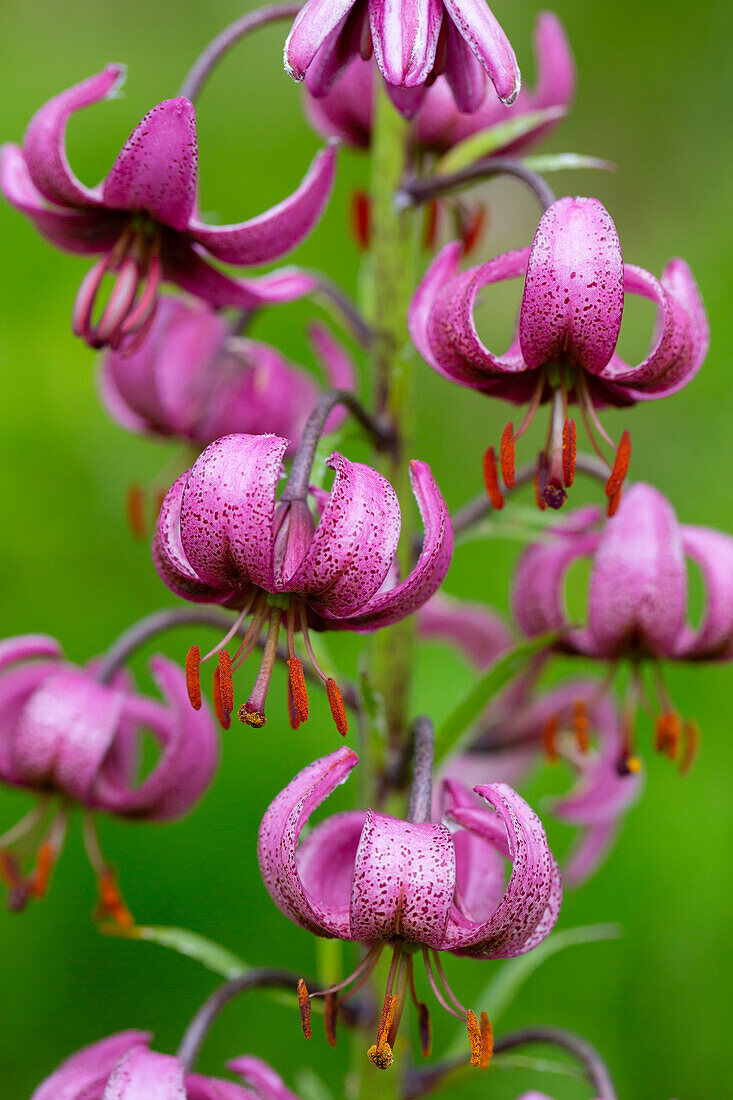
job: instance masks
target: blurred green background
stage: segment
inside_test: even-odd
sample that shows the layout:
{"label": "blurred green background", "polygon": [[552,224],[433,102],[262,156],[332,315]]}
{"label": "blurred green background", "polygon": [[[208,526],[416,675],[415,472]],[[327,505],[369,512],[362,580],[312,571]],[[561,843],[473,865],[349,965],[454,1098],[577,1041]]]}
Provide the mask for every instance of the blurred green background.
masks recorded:
{"label": "blurred green background", "polygon": [[[722,127],[731,107],[726,7],[718,2],[557,0],[577,58],[579,81],[576,108],[543,148],[596,154],[616,162],[616,173],[554,176],[555,190],[598,194],[616,219],[626,259],[658,273],[670,255],[685,256],[696,273],[709,310],[714,338],[707,364],[690,388],[666,402],[606,417],[613,435],[629,424],[634,440],[633,477],[649,479],[671,497],[682,520],[730,529],[733,518],[729,302],[731,149]],[[611,920],[624,926],[621,940],[576,948],[546,963],[502,1020],[500,1030],[537,1021],[578,1029],[604,1053],[624,1100],[689,1100],[722,1095],[730,1070],[731,930],[730,670],[721,668],[667,669],[667,682],[680,711],[699,720],[703,736],[700,759],[687,779],[649,751],[650,727],[643,722],[638,732],[648,767],[647,788],[609,861],[585,889],[567,895],[559,926]],[[94,354],[70,335],[68,315],[86,262],[53,252],[18,214],[0,203],[0,342],[4,533],[0,543],[3,635],[42,630],[60,638],[70,658],[81,661],[105,648],[133,619],[173,601],[151,568],[147,545],[133,542],[124,521],[123,498],[129,481],[151,481],[175,449],[127,435],[103,414],[96,398]],[[0,911],[0,1096],[20,1100],[70,1052],[119,1028],[151,1028],[159,1050],[174,1050],[185,1024],[217,980],[195,963],[151,945],[104,938],[90,920],[95,891],[76,822],[46,900],[17,915]],[[270,722],[259,734],[236,725],[223,739],[222,767],[213,789],[186,821],[163,828],[101,821],[103,850],[119,869],[126,898],[140,922],[189,926],[229,946],[253,963],[313,970],[314,943],[275,911],[260,882],[254,857],[257,826],[270,797],[306,762],[336,746],[320,699],[307,726],[295,735],[282,723],[283,678],[274,683]],[[114,60],[130,66],[124,98],[83,113],[68,128],[72,164],[89,183],[101,178],[128,132],[150,106],[173,93],[200,47],[243,9],[233,0],[203,3],[4,2],[0,57],[5,86],[0,137],[18,141],[33,110],[56,92]],[[300,115],[298,91],[281,71],[282,28],[274,28],[230,54],[199,102],[202,208],[230,221],[257,213],[293,189],[319,143]],[[479,455],[508,417],[504,407],[448,384],[421,366],[416,389],[419,456],[429,460],[452,508],[479,491]],[[200,1065],[205,1072],[220,1072],[225,1058],[251,1051],[271,1060],[294,1088],[306,1058],[339,1097],[349,1044],[331,1052],[319,1031],[306,1049],[294,1014],[255,993],[231,1007],[212,1032]],[[322,224],[296,256],[355,289],[359,257],[345,227],[350,192],[367,180],[365,159],[347,152],[341,155],[337,191]],[[496,539],[457,550],[446,590],[505,607],[515,543]],[[538,216],[531,199],[514,183],[486,187],[493,218],[481,255],[529,242]],[[470,678],[457,660],[431,645],[420,657],[415,708],[441,717]],[[498,1071],[471,1083],[461,1095],[509,1098],[532,1086],[564,1100],[587,1097],[587,1090],[565,1079]],[[298,360],[310,363],[301,335],[307,308],[300,304],[271,312],[256,329]],[[526,78],[531,72],[532,5],[496,0],[493,8],[515,45]],[[496,964],[449,959],[447,969],[460,997],[471,1005]],[[643,348],[651,317],[630,311],[622,346],[630,354]],[[0,832],[28,808],[27,795],[0,794]],[[483,314],[485,333],[508,334],[513,312]],[[453,1034],[453,1022],[434,1012],[437,1054]],[[553,772],[531,788],[536,803],[563,781]],[[180,657],[192,639],[187,635],[169,638],[166,651]],[[348,639],[338,663],[352,669],[358,648]],[[550,836],[561,852],[568,838],[556,828]],[[348,788],[331,801],[344,805]]]}

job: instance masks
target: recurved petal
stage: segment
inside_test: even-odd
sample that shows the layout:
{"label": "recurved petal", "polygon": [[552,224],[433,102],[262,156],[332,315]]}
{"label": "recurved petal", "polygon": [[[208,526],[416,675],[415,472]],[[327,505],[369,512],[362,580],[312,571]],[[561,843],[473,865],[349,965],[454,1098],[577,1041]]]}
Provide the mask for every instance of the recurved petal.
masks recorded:
{"label": "recurved petal", "polygon": [[227,1068],[233,1072],[238,1074],[254,1089],[259,1100],[300,1100],[297,1096],[289,1090],[280,1077],[271,1067],[260,1059],[250,1055],[246,1055],[227,1062]]}
{"label": "recurved petal", "polygon": [[308,0],[296,17],[285,44],[284,53],[284,66],[289,75],[296,81],[302,80],[308,67],[326,38],[355,4],[355,0]]}
{"label": "recurved petal", "polygon": [[14,664],[38,659],[49,660],[63,657],[63,652],[58,641],[50,636],[41,634],[28,634],[6,638],[0,641],[0,674]]}
{"label": "recurved petal", "polygon": [[514,51],[505,33],[484,0],[444,0],[445,9],[461,35],[490,78],[500,99],[509,106],[514,102],[520,90],[521,78]]}
{"label": "recurved petal", "polygon": [[530,368],[538,368],[557,359],[564,359],[595,374],[601,373],[611,359],[618,340],[624,301],[624,284],[622,254],[615,226],[608,212],[597,199],[564,197],[551,205],[540,220],[530,254],[520,316],[520,343],[525,361]]}
{"label": "recurved petal", "polygon": [[680,636],[676,648],[676,655],[687,658],[730,659],[733,642],[733,539],[725,533],[703,527],[682,525],[682,536],[683,550],[700,567],[706,590],[706,599],[704,615],[697,629],[687,625]]}
{"label": "recurved petal", "polygon": [[194,105],[187,99],[181,97],[160,102],[146,114],[125,143],[103,185],[103,202],[109,208],[128,211],[145,211],[158,221],[180,231],[185,231],[194,208],[196,193],[198,151]]}
{"label": "recurved petal", "polygon": [[369,14],[375,61],[388,84],[411,88],[423,84],[433,68],[437,43],[443,16],[443,6],[441,0],[401,0],[386,3],[382,0],[369,0]]}
{"label": "recurved petal", "polygon": [[672,656],[683,627],[687,596],[687,579],[680,525],[670,503],[654,487],[638,482],[626,491],[616,514],[606,522],[595,556],[589,591],[588,612],[589,634],[600,656],[614,656],[630,641],[640,642],[656,656]]}
{"label": "recurved petal", "polygon": [[192,602],[209,603],[224,603],[237,594],[237,586],[232,583],[219,586],[209,584],[202,580],[188,559],[181,541],[181,504],[190,471],[184,471],[173,484],[164,498],[156,525],[152,546],[152,557],[154,566],[161,580],[177,595]]}
{"label": "recurved petal", "polygon": [[118,1033],[86,1047],[70,1056],[34,1091],[31,1100],[77,1100],[87,1089],[91,1090],[95,1085],[102,1090],[108,1077],[121,1057],[131,1049],[147,1045],[152,1037],[150,1033],[129,1030]]}
{"label": "recurved petal", "polygon": [[367,811],[355,810],[332,815],[313,828],[300,843],[296,857],[298,872],[307,894],[332,909],[347,909],[350,902],[356,855]]}
{"label": "recurved petal", "polygon": [[352,938],[361,941],[401,939],[420,942],[436,949],[442,944],[455,890],[455,854],[451,835],[446,826],[426,823],[410,823],[367,810],[355,863],[351,898],[350,921]]}
{"label": "recurved petal", "polygon": [[[343,626],[348,629],[369,631],[399,621],[415,611],[430,599],[441,585],[450,567],[453,549],[453,533],[447,506],[427,464],[414,459],[410,464],[410,478],[424,526],[424,537],[421,552],[415,567],[405,579],[393,587],[377,592],[355,613],[343,619]],[[339,619],[326,617],[330,627],[339,626]]]}
{"label": "recurved petal", "polygon": [[122,1057],[112,1072],[102,1100],[153,1100],[187,1100],[183,1066],[179,1059],[151,1051],[141,1045],[128,1050]]}
{"label": "recurved petal", "polygon": [[237,265],[250,266],[271,263],[294,249],[312,230],[322,215],[331,193],[335,176],[336,146],[332,144],[317,154],[298,189],[289,197],[259,216],[237,224],[211,227],[193,217],[189,226],[189,234],[218,260]]}
{"label": "recurved petal", "polygon": [[505,887],[505,866],[504,861],[493,845],[483,837],[464,829],[452,833],[456,862],[456,878],[455,907],[458,912],[453,914],[457,922],[459,913],[466,921],[467,927],[490,918],[496,909],[503,895]]}
{"label": "recurved petal", "polygon": [[231,1081],[218,1078],[206,1077],[196,1074],[187,1074],[185,1078],[186,1096],[188,1100],[261,1100],[260,1095]]}
{"label": "recurved petal", "polygon": [[180,520],[180,538],[185,556],[198,578],[207,584],[219,589],[246,588],[250,583],[274,592],[273,562],[275,497],[284,454],[290,441],[273,435],[228,435],[210,444],[190,469],[181,499]]}
{"label": "recurved petal", "polygon": [[14,758],[14,747],[17,736],[21,716],[30,697],[47,678],[54,675],[57,670],[57,662],[38,660],[6,670],[0,679],[0,779],[5,782],[24,785],[26,781],[16,768]]}
{"label": "recurved petal", "polygon": [[311,814],[335,788],[344,782],[358,761],[358,755],[343,745],[332,754],[314,761],[299,773],[276,797],[266,811],[259,829],[258,854],[260,870],[265,887],[278,908],[295,923],[317,934],[350,938],[348,906],[328,904],[309,892],[299,872],[297,854],[299,836]]}
{"label": "recurved petal", "polygon": [[316,281],[313,276],[294,267],[285,267],[258,278],[244,279],[234,279],[213,267],[205,258],[201,249],[197,250],[179,235],[172,239],[170,235],[164,241],[162,255],[165,279],[216,308],[233,307],[249,310],[259,308],[265,305],[288,302],[304,296],[315,289]]}
{"label": "recurved petal", "polygon": [[65,145],[65,132],[68,119],[73,113],[102,99],[112,97],[124,80],[126,71],[123,65],[109,65],[101,72],[62,92],[39,109],[29,123],[23,141],[23,153],[32,182],[44,197],[60,206],[81,207],[98,207],[101,203],[99,189],[86,188],[72,172],[67,159]]}
{"label": "recurved petal", "polygon": [[[505,827],[510,857],[514,866],[505,893],[489,919],[471,924],[451,916],[442,947],[457,953],[483,958],[507,958],[527,952],[549,934],[557,918],[562,900],[562,879],[556,862],[550,851],[542,824],[533,810],[505,783],[475,787],[476,792],[496,810]],[[491,821],[485,833],[479,821],[466,825],[491,842],[496,826]],[[449,807],[449,817],[462,816]]]}
{"label": "recurved petal", "polygon": [[418,622],[420,636],[452,643],[479,669],[487,668],[503,653],[510,649],[514,641],[508,626],[500,616],[486,605],[453,599],[437,593],[420,610]]}
{"label": "recurved petal", "polygon": [[567,105],[572,100],[576,85],[576,69],[573,56],[565,29],[557,16],[549,11],[542,11],[538,15],[534,30],[533,39],[537,73],[534,90],[531,96],[532,109],[540,109],[557,105]]}
{"label": "recurved petal", "polygon": [[[344,348],[332,335],[326,327],[314,321],[308,328],[309,342],[324,369],[331,387],[344,390],[353,391],[355,386],[355,375],[353,361]],[[335,431],[348,415],[345,409],[338,407],[331,414],[326,422],[325,432]]]}
{"label": "recurved petal", "polygon": [[387,480],[370,466],[351,462],[335,451],[326,462],[336,473],[329,497],[305,557],[294,575],[282,577],[282,587],[304,594],[320,613],[339,618],[359,611],[381,587],[396,553],[401,525],[400,509],[396,494]]}
{"label": "recurved petal", "polygon": [[[449,87],[458,113],[470,115],[474,114],[488,98],[488,85],[484,66],[461,35],[452,20],[446,16],[444,23],[444,32],[446,44],[445,80]],[[429,106],[423,114],[430,114]]]}

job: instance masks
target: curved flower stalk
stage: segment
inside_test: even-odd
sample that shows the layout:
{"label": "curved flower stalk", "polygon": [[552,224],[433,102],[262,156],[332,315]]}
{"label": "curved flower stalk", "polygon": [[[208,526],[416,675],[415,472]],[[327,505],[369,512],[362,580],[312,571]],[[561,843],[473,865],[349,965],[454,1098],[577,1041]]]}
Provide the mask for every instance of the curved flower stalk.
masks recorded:
{"label": "curved flower stalk", "polygon": [[[175,665],[161,656],[152,657],[150,669],[163,697],[163,702],[135,693],[126,676],[117,676],[112,684],[101,683],[92,666],[83,669],[65,661],[59,643],[46,635],[26,635],[0,641],[0,781],[34,791],[40,796],[36,807],[16,826],[0,838],[0,869],[10,891],[7,899],[11,908],[22,908],[29,899],[45,895],[51,872],[63,846],[69,814],[76,804],[85,810],[85,843],[99,881],[100,915],[129,926],[131,919],[117,891],[114,875],[100,853],[91,813],[98,811],[151,821],[168,821],[182,816],[194,806],[209,785],[218,762],[218,737],[208,709],[193,713],[188,703],[185,674]],[[143,729],[150,730],[161,751],[156,766],[139,782],[137,778]],[[29,877],[23,874],[19,859],[40,835],[35,867]]]}
{"label": "curved flower stalk", "polygon": [[514,104],[522,84],[514,50],[495,17],[483,0],[395,0],[308,0],[295,20],[285,45],[284,61],[287,72],[297,81],[306,78],[309,90],[315,97],[326,94],[351,60],[359,56],[368,61],[373,54],[395,106],[408,118],[416,112],[436,78],[443,74],[460,112],[475,112],[487,93],[487,76],[502,103]]}
{"label": "curved flower stalk", "polygon": [[[449,380],[529,407],[517,431],[510,422],[503,432],[500,454],[502,476],[508,489],[514,486],[514,442],[528,429],[541,402],[552,404],[548,443],[538,462],[536,482],[539,507],[561,508],[575,475],[576,423],[567,415],[570,402],[578,403],[591,444],[610,469],[606,489],[611,513],[617,507],[632,448],[627,431],[617,448],[598,419],[596,408],[606,405],[625,406],[670,395],[684,387],[696,375],[708,351],[709,331],[703,304],[688,265],[678,258],[669,262],[659,280],[643,269],[623,263],[617,232],[609,214],[597,199],[565,197],[553,203],[541,218],[532,247],[509,252],[461,273],[461,244],[448,244],[431,265],[412,301],[409,318],[411,337],[427,363]],[[477,294],[487,285],[522,276],[525,282],[517,335],[504,355],[495,355],[480,341],[473,314]],[[637,294],[652,301],[660,311],[656,332],[648,356],[636,366],[625,363],[616,350],[626,293]],[[489,448],[484,461],[487,490],[496,508],[504,503],[497,476],[494,448]],[[603,454],[597,435],[615,451],[613,466]]]}
{"label": "curved flower stalk", "polygon": [[118,1033],[84,1048],[68,1058],[34,1091],[31,1100],[153,1100],[298,1100],[272,1068],[258,1058],[245,1056],[230,1061],[226,1066],[245,1082],[246,1087],[232,1081],[188,1072],[179,1058],[150,1050],[151,1033],[130,1030]]}
{"label": "curved flower stalk", "polygon": [[[661,660],[724,661],[733,659],[733,538],[708,528],[680,524],[670,503],[654,487],[638,482],[628,490],[616,514],[601,527],[599,510],[585,507],[569,517],[567,523],[552,530],[547,541],[527,547],[518,564],[513,585],[513,608],[520,627],[528,635],[562,629],[561,649],[610,663],[612,670],[620,659],[632,663],[632,678],[624,723],[625,751],[630,754],[635,711],[639,702],[653,710],[641,678],[641,664],[652,662],[657,699],[656,746],[674,759],[682,751],[683,770],[689,765],[698,734],[692,722],[683,727],[665,688],[659,666]],[[566,575],[572,563],[583,556],[592,560],[585,627],[571,628],[563,599]],[[689,622],[686,556],[699,567],[708,592],[703,619],[695,629]]]}
{"label": "curved flower stalk", "polygon": [[[335,1042],[335,1023],[339,1004],[364,984],[387,946],[393,953],[376,1041],[367,1054],[379,1069],[392,1065],[394,1044],[408,990],[418,1010],[423,1055],[429,1055],[431,1023],[427,1006],[418,1001],[413,974],[413,958],[421,951],[430,985],[442,1008],[467,1022],[473,1066],[486,1066],[491,1054],[491,1028],[484,1012],[480,1021],[458,1001],[443,973],[438,951],[482,959],[513,957],[529,951],[548,935],[556,920],[562,900],[562,880],[540,822],[528,805],[508,786],[500,783],[475,788],[485,804],[479,807],[470,792],[455,784],[446,790],[445,815],[460,828],[452,832],[443,824],[399,820],[373,811],[347,811],[325,819],[299,844],[300,834],[313,811],[347,778],[359,757],[346,746],[306,767],[271,803],[260,826],[258,853],[263,882],[277,907],[295,923],[317,935],[359,941],[368,951],[352,976],[318,995],[326,995],[326,1024],[328,1039]],[[305,1034],[310,1035],[309,993],[301,984],[300,997]],[[512,875],[504,888],[503,857],[513,861]]]}
{"label": "curved flower stalk", "polygon": [[[318,395],[317,382],[267,344],[237,335],[224,318],[206,304],[163,296],[146,342],[136,351],[108,351],[103,358],[99,379],[101,397],[110,415],[127,430],[165,436],[177,436],[203,447],[230,432],[273,432],[291,438],[299,438]],[[310,334],[313,350],[321,362],[330,385],[340,389],[354,389],[354,370],[349,356],[322,325],[313,324]],[[337,429],[346,413],[335,409],[325,427],[329,432]]]}
{"label": "curved flower stalk", "polygon": [[[308,715],[308,701],[300,659],[295,655],[294,638],[300,630],[313,667],[326,684],[337,729],[345,734],[348,724],[336,683],[322,672],[309,642],[309,628],[371,631],[407,617],[432,596],[446,575],[452,554],[452,531],[447,508],[428,466],[415,460],[411,465],[412,486],[425,523],[425,541],[419,558],[410,575],[397,584],[395,559],[401,526],[400,506],[393,488],[378,471],[334,452],[326,463],[336,474],[330,493],[317,490],[310,495],[320,512],[317,524],[307,499],[285,493],[279,502],[275,495],[288,440],[275,436],[229,435],[208,446],[192,468],[180,476],[168,492],[162,506],[153,545],[153,561],[161,579],[176,594],[193,602],[217,603],[238,609],[240,614],[228,635],[207,657],[220,653],[214,695],[225,726],[233,709],[231,670],[240,667],[266,628],[267,637],[260,671],[249,699],[238,711],[241,720],[258,728],[265,723],[265,701],[275,660],[281,625],[287,631],[290,717],[295,729]],[[224,647],[249,614],[252,623],[231,665]],[[198,661],[196,657],[194,697],[198,687]],[[225,683],[226,699],[218,690]]]}
{"label": "curved flower stalk", "polygon": [[[575,90],[575,66],[565,31],[559,19],[550,12],[541,12],[537,19],[534,31],[536,82],[534,90],[523,86],[510,112],[494,96],[486,95],[479,107],[472,113],[464,113],[456,105],[446,77],[441,75],[428,90],[412,119],[411,142],[416,151],[443,153],[472,135],[538,111],[554,108],[564,112],[570,106]],[[325,137],[336,137],[346,144],[361,148],[369,148],[372,136],[374,88],[374,64],[356,57],[323,96],[312,95],[306,79],[304,91],[304,105],[311,122],[318,133]],[[543,122],[530,129],[523,135],[497,147],[492,155],[518,154],[532,147],[558,123]]]}
{"label": "curved flower stalk", "polygon": [[[314,278],[294,269],[275,272],[258,279],[234,280],[210,263],[211,259],[238,266],[270,264],[294,249],[316,225],[330,196],[335,172],[335,151],[332,147],[318,153],[300,187],[287,199],[255,218],[234,225],[210,226],[197,213],[197,134],[193,103],[183,97],[167,100],[152,108],[133,131],[104,181],[92,189],[81,183],[72,172],[65,151],[65,125],[74,112],[115,94],[125,76],[123,66],[113,65],[56,96],[38,110],[27,127],[22,146],[3,145],[0,167],[0,186],[6,199],[28,217],[46,239],[66,252],[102,257],[82,280],[74,306],[73,329],[93,347],[119,347],[126,337],[133,337],[133,348],[143,339],[152,322],[162,281],[173,283],[216,307],[230,306],[248,309],[267,303],[289,301],[314,289]],[[115,274],[114,287],[98,321],[94,321],[95,304],[106,273]]]}

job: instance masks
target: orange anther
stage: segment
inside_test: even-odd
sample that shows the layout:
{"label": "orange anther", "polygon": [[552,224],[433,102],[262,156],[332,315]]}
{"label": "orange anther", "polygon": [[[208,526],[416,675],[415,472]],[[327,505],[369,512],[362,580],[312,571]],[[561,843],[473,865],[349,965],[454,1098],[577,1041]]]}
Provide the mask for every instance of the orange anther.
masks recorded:
{"label": "orange anther", "polygon": [[541,484],[541,466],[539,461],[534,475],[533,482],[535,497],[535,501],[537,506],[540,511],[546,510],[547,504],[543,497],[543,487]]}
{"label": "orange anther", "polygon": [[616,494],[609,498],[607,508],[607,515],[610,519],[617,511],[621,501],[623,493],[623,488],[620,488]]}
{"label": "orange anther", "polygon": [[605,486],[606,497],[614,498],[622,486],[628,471],[631,454],[631,440],[629,431],[624,429],[616,454],[613,468]]}
{"label": "orange anther", "polygon": [[293,711],[299,725],[308,719],[309,708],[308,703],[308,697],[302,663],[299,657],[293,656],[287,660],[289,679],[290,699],[292,697]]}
{"label": "orange anther", "polygon": [[671,760],[676,760],[683,735],[682,724],[678,715],[673,712],[669,712],[658,716],[655,722],[655,747],[658,752],[663,753]]}
{"label": "orange anther", "polygon": [[389,1031],[393,1023],[396,1007],[397,999],[396,995],[387,993],[385,998],[377,1032],[377,1043],[379,1044],[381,1040]]}
{"label": "orange anther", "polygon": [[476,209],[464,217],[461,232],[461,237],[464,256],[469,256],[478,242],[487,220],[486,211],[485,207],[478,205]]}
{"label": "orange anther", "polygon": [[201,707],[202,703],[200,683],[200,648],[196,645],[192,645],[189,650],[186,657],[185,668],[186,685],[189,699],[192,707],[198,711]]}
{"label": "orange anther", "polygon": [[39,848],[37,858],[36,867],[30,883],[30,894],[35,898],[42,898],[47,891],[51,873],[56,859],[56,853],[49,842],[45,841]]}
{"label": "orange anther", "polygon": [[436,244],[439,218],[439,206],[438,201],[434,200],[426,205],[423,233],[423,247],[427,250],[432,250]]}
{"label": "orange anther", "polygon": [[478,1069],[481,1065],[482,1039],[481,1029],[476,1016],[474,1012],[469,1009],[467,1013],[466,1022],[469,1039],[470,1049],[470,1065]]}
{"label": "orange anther", "polygon": [[142,487],[132,482],[128,487],[125,500],[125,511],[129,528],[134,538],[140,542],[146,538],[146,526],[144,510],[144,493]]}
{"label": "orange anther", "polygon": [[339,1002],[336,993],[327,993],[325,999],[325,1004],[324,1025],[327,1041],[331,1047],[335,1048],[337,1044],[336,1025]]}
{"label": "orange anther", "polygon": [[123,900],[113,871],[108,871],[98,878],[99,901],[94,917],[99,921],[108,918],[122,930],[127,930],[134,926],[134,920]]}
{"label": "orange anther", "polygon": [[504,504],[504,499],[499,486],[497,472],[495,452],[493,447],[488,447],[485,452],[483,458],[483,472],[485,488],[490,501],[494,509],[499,510],[503,508]]}
{"label": "orange anther", "polygon": [[586,706],[584,699],[577,699],[574,704],[573,711],[573,728],[578,748],[581,753],[586,753],[589,747],[588,726],[588,719]]}
{"label": "orange anther", "polygon": [[344,737],[348,731],[348,725],[346,713],[342,697],[340,691],[335,682],[332,678],[328,678],[326,682],[327,695],[333,719],[339,733]]}
{"label": "orange anther", "polygon": [[261,728],[265,725],[267,720],[265,714],[259,711],[249,702],[239,707],[238,713],[238,717],[240,721],[254,728]]}
{"label": "orange anther", "polygon": [[219,688],[223,709],[230,715],[234,708],[234,696],[231,661],[230,657],[226,649],[222,649],[219,654],[219,662],[218,666],[219,678]]}
{"label": "orange anther", "polygon": [[309,994],[304,980],[300,978],[297,984],[297,996],[303,1033],[306,1039],[310,1039],[312,1034],[311,1021],[311,1007]]}
{"label": "orange anther", "polygon": [[513,427],[513,423],[509,422],[505,427],[502,434],[500,446],[500,463],[503,481],[508,490],[514,489],[515,485],[515,444]]}
{"label": "orange anther", "polygon": [[392,1049],[386,1039],[382,1039],[380,1043],[372,1045],[367,1051],[367,1055],[369,1059],[376,1068],[383,1069],[388,1069],[394,1064],[394,1058]]}
{"label": "orange anther", "polygon": [[0,877],[9,888],[15,890],[28,887],[22,874],[18,863],[15,857],[11,852],[4,850],[0,850]]}
{"label": "orange anther", "polygon": [[421,1053],[424,1058],[429,1058],[432,1050],[432,1025],[428,1006],[424,1003],[418,1002],[417,1006],[418,1010],[418,1018],[419,1038]]}
{"label": "orange anther", "polygon": [[301,722],[297,715],[291,684],[288,682],[287,697],[289,722],[291,729],[295,730],[299,729]]}
{"label": "orange anther", "polygon": [[627,756],[623,763],[627,774],[637,774],[641,772],[642,768],[642,764],[639,758],[635,756]]}
{"label": "orange anther", "polygon": [[217,719],[222,729],[229,729],[231,724],[231,712],[224,707],[224,702],[221,681],[220,668],[218,665],[214,670],[212,682],[212,698]]}
{"label": "orange anther", "polygon": [[351,224],[354,237],[358,246],[363,250],[367,250],[370,246],[371,234],[371,198],[365,191],[354,191],[351,200]]}
{"label": "orange anther", "polygon": [[482,1010],[480,1019],[481,1043],[481,1049],[479,1063],[479,1068],[483,1069],[487,1068],[493,1055],[494,1047],[494,1039],[492,1026],[486,1012]]}
{"label": "orange anther", "polygon": [[377,1032],[377,1042],[367,1052],[369,1059],[377,1068],[386,1069],[390,1067],[394,1061],[392,1049],[387,1040],[395,1015],[397,1000],[396,995],[388,993],[385,998]]}
{"label": "orange anther", "polygon": [[548,762],[552,764],[556,763],[559,758],[556,743],[556,739],[558,724],[556,717],[552,717],[548,719],[543,728],[542,735],[542,744]]}
{"label": "orange anther", "polygon": [[682,757],[680,765],[680,773],[683,775],[689,771],[695,759],[699,745],[700,735],[698,724],[693,721],[686,721],[684,724],[684,740]]}
{"label": "orange anther", "polygon": [[577,431],[574,419],[566,419],[563,428],[562,460],[563,470],[563,482],[565,486],[569,488],[573,484],[575,473],[577,450]]}

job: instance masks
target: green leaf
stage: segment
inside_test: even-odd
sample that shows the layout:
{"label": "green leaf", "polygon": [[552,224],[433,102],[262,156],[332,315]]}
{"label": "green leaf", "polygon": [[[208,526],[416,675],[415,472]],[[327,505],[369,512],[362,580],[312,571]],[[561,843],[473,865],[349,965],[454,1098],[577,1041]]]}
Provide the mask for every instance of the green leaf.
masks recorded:
{"label": "green leaf", "polygon": [[554,632],[542,635],[520,644],[501,658],[489,669],[480,675],[468,692],[443,722],[436,733],[435,746],[435,761],[437,765],[447,754],[461,747],[462,740],[478,717],[482,714],[491,699],[522,671],[528,662],[542,650],[553,643],[558,635]]}
{"label": "green leaf", "polygon": [[[621,927],[611,922],[574,928],[554,933],[526,955],[506,960],[475,1002],[488,1014],[493,1026],[512,1002],[525,983],[547,959],[568,947],[618,938],[621,934]],[[445,1055],[446,1059],[459,1057],[466,1047],[465,1027],[457,1035]]]}
{"label": "green leaf", "polygon": [[560,119],[567,113],[565,108],[554,107],[528,113],[506,122],[501,123],[472,135],[455,145],[437,164],[434,172],[435,176],[451,175],[464,167],[490,155],[540,126]]}
{"label": "green leaf", "polygon": [[193,931],[177,927],[136,925],[128,929],[122,929],[115,925],[102,925],[101,930],[107,933],[159,944],[187,957],[194,959],[213,972],[227,979],[237,978],[252,968],[240,958],[222,946]]}
{"label": "green leaf", "polygon": [[521,159],[520,163],[525,167],[536,173],[540,173],[568,170],[586,169],[614,171],[616,167],[614,163],[606,160],[586,155],[570,153],[560,153],[527,157]]}

